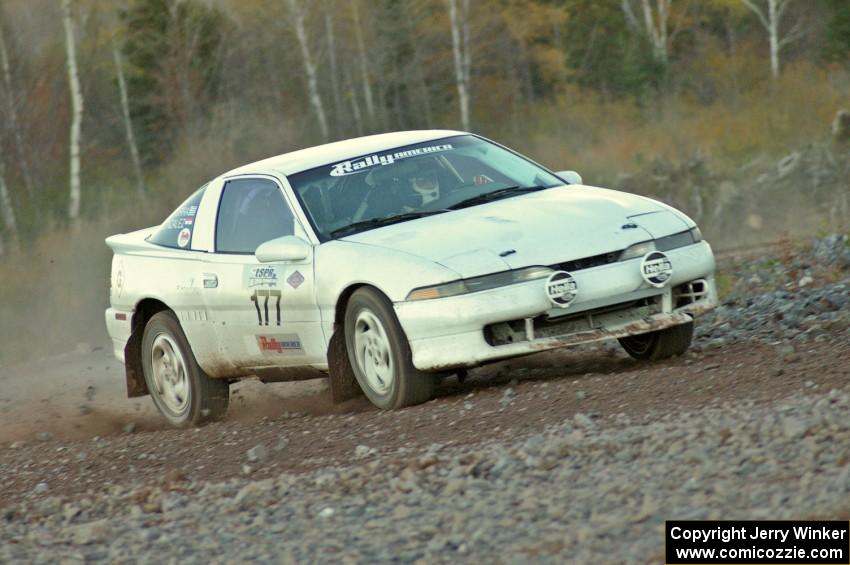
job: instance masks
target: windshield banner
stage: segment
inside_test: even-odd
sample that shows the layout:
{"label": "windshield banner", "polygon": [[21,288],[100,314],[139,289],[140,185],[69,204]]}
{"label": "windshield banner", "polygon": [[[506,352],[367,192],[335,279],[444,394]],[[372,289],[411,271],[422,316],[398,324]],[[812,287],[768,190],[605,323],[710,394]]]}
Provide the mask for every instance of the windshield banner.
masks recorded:
{"label": "windshield banner", "polygon": [[409,157],[444,151],[453,149],[452,144],[443,144],[423,147],[392,153],[377,155],[372,155],[362,158],[344,161],[333,165],[330,172],[330,176],[337,177],[357,173],[365,169],[377,166],[383,166],[392,164],[396,161]]}

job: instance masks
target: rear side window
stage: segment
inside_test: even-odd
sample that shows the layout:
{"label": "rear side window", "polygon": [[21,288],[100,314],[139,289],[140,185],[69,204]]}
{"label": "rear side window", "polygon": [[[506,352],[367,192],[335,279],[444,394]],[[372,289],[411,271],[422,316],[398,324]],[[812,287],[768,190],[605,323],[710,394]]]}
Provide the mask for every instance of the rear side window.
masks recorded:
{"label": "rear side window", "polygon": [[199,206],[207,186],[205,185],[194,193],[170,215],[148,239],[152,243],[171,248],[180,249],[190,249],[195,221]]}
{"label": "rear side window", "polygon": [[226,182],[221,199],[216,228],[216,251],[222,253],[253,254],[258,246],[267,241],[286,235],[294,235],[294,220],[291,210],[284,200],[281,190],[275,182],[265,179],[240,179]]}

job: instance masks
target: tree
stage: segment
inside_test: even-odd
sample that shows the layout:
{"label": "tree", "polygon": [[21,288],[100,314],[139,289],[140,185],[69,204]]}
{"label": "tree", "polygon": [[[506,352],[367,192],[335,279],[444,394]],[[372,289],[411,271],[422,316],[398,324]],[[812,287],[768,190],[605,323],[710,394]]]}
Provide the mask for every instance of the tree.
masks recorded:
{"label": "tree", "polygon": [[17,96],[13,83],[8,51],[6,43],[3,21],[0,21],[0,65],[2,65],[3,80],[6,93],[7,116],[14,139],[17,156],[23,174],[24,184],[28,194],[32,197],[33,191],[33,186],[32,179],[29,168],[29,161],[24,150],[21,129],[19,123],[17,108]]}
{"label": "tree", "polygon": [[343,115],[344,115],[341,96],[335,37],[334,20],[335,8],[333,0],[327,0],[324,12],[324,19],[327,47],[329,59],[329,68],[331,80],[331,86],[334,105],[334,113],[336,120],[336,132],[341,133],[341,124]]}
{"label": "tree", "polygon": [[[446,27],[438,24],[433,25],[429,18],[432,8],[445,20],[446,12],[441,0],[436,3],[419,0],[372,0],[369,4],[368,20],[372,28],[382,30],[381,34],[374,34],[370,47],[370,62],[376,67],[381,69],[381,80],[375,87],[379,99],[384,101],[381,108],[385,126],[394,129],[408,129],[433,127],[433,108],[431,102],[430,84],[426,76],[427,66],[423,60],[423,53],[428,50],[430,39],[444,40],[444,34],[439,32],[430,34],[430,29],[440,29]],[[400,13],[404,14],[403,18],[398,17]]]}
{"label": "tree", "polygon": [[[5,179],[5,170],[4,163],[0,159],[0,209],[2,209],[2,217],[5,230],[9,236],[13,250],[18,250],[18,240],[19,236],[14,208]],[[0,231],[0,237],[4,233]],[[3,251],[0,251],[1,256]]]}
{"label": "tree", "polygon": [[666,67],[670,57],[670,47],[675,39],[682,29],[682,24],[690,7],[690,2],[678,2],[685,7],[676,13],[673,7],[673,0],[656,0],[656,6],[654,10],[649,0],[639,0],[642,21],[636,16],[633,6],[634,0],[621,0],[621,7],[627,23],[631,28],[645,36],[652,46],[655,59]]}
{"label": "tree", "polygon": [[123,121],[135,177],[139,196],[144,197],[146,192],[139,153],[132,121],[131,118],[124,70],[124,66],[119,49],[113,41],[112,46],[113,59],[116,67],[116,76],[119,88],[119,92]]}
{"label": "tree", "polygon": [[67,67],[71,97],[72,111],[72,120],[70,132],[70,190],[68,212],[69,219],[73,222],[79,218],[81,194],[80,179],[80,137],[84,102],[79,77],[72,15],[71,10],[71,0],[62,0],[63,20],[66,44]]}
{"label": "tree", "polygon": [[[456,88],[457,87],[462,129],[469,131],[470,127],[470,119],[469,110],[471,63],[470,46],[469,19],[470,13],[469,0],[446,0],[448,4],[451,30],[453,56]],[[457,8],[460,1],[460,9]]]}
{"label": "tree", "polygon": [[670,4],[672,0],[657,0],[657,12],[654,12],[648,0],[640,0],[640,6],[642,10],[643,24],[639,23],[638,19],[634,12],[631,0],[622,0],[621,5],[628,24],[634,29],[646,35],[652,44],[656,58],[666,64],[668,60],[668,25]]}
{"label": "tree", "polygon": [[622,6],[612,2],[600,2],[596,0],[574,0],[566,6],[566,21],[563,34],[569,40],[564,42],[564,46],[570,80],[582,87],[591,89],[612,97],[641,96],[648,90],[659,85],[666,71],[666,66],[655,57],[653,47],[643,33],[633,28],[623,16]]}
{"label": "tree", "polygon": [[831,15],[827,24],[821,55],[827,60],[847,62],[850,61],[850,3],[845,0],[827,0],[827,5],[831,11]]}
{"label": "tree", "polygon": [[370,127],[373,127],[375,118],[375,110],[371,82],[369,76],[368,62],[363,35],[357,0],[350,1],[352,11],[353,23],[359,59],[359,64],[366,108],[368,118],[370,122]]}
{"label": "tree", "polygon": [[300,47],[307,83],[309,99],[317,118],[323,140],[327,141],[329,137],[329,132],[323,103],[319,92],[315,65],[305,28],[304,14],[298,0],[288,0],[292,18],[292,24]]}
{"label": "tree", "polygon": [[[498,11],[499,19],[492,22],[504,27],[510,40],[506,46],[513,55],[504,57],[506,63],[513,66],[513,74],[519,77],[520,89],[524,91],[526,98],[541,97],[553,92],[558,83],[562,84],[567,81],[565,49],[562,31],[567,18],[567,12],[563,6],[550,4],[536,0],[509,0],[502,10]],[[487,50],[487,44],[480,41],[475,46],[480,50]]]}
{"label": "tree", "polygon": [[783,16],[793,0],[741,0],[756,16],[768,34],[769,42],[771,71],[773,78],[778,78],[780,74],[780,51],[790,43],[802,37],[802,23],[798,20],[792,28],[783,34],[780,30]]}
{"label": "tree", "polygon": [[178,2],[167,0],[133,0],[127,10],[120,13],[124,31],[121,48],[123,68],[126,73],[128,102],[141,161],[150,164],[162,161],[169,155],[181,134],[193,123],[206,123],[211,108],[217,100],[225,32],[228,26],[228,21],[221,10],[200,0],[185,0]]}

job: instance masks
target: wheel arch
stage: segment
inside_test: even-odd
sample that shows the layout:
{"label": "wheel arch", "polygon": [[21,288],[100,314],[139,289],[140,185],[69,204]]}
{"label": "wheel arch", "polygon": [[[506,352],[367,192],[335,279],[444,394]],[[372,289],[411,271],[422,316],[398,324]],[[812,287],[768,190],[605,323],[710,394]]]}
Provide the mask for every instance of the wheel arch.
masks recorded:
{"label": "wheel arch", "polygon": [[124,350],[125,358],[125,374],[128,398],[144,396],[149,394],[142,367],[141,351],[144,329],[150,319],[159,312],[171,310],[163,301],[153,298],[144,298],[136,304],[131,321],[131,333]]}
{"label": "wheel arch", "polygon": [[344,322],[346,309],[351,296],[359,289],[365,287],[370,287],[385,294],[376,287],[367,283],[361,282],[357,283],[351,284],[342,290],[337,299],[335,307],[334,324],[334,331],[338,330]]}

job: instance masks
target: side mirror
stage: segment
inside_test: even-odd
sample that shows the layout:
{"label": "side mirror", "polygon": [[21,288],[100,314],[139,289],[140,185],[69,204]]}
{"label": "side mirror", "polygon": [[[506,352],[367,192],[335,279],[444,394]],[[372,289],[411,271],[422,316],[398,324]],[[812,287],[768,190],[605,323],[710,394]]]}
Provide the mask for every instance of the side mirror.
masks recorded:
{"label": "side mirror", "polygon": [[565,171],[560,171],[555,174],[567,183],[570,184],[583,184],[583,180],[580,174],[575,171],[569,170]]}
{"label": "side mirror", "polygon": [[257,247],[255,254],[258,261],[265,263],[283,261],[297,261],[306,259],[310,256],[311,245],[300,238],[290,235],[271,240],[264,243]]}

